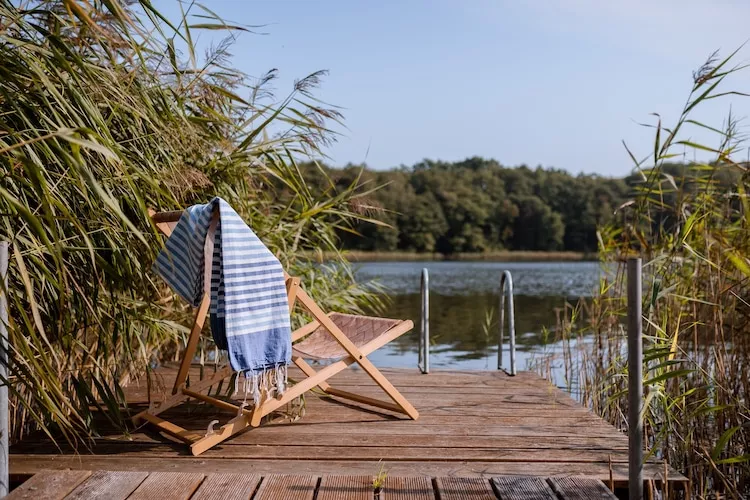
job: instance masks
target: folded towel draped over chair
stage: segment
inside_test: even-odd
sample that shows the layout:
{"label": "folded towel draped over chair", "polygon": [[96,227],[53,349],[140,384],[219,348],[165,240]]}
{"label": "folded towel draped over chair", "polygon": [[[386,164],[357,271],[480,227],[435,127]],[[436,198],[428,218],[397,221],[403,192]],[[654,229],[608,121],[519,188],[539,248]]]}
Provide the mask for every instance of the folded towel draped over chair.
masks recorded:
{"label": "folded towel draped over chair", "polygon": [[[133,416],[135,423],[146,421],[160,431],[188,444],[193,455],[198,455],[250,427],[259,427],[263,419],[315,387],[330,396],[418,418],[419,413],[368,358],[369,354],[412,329],[412,321],[325,312],[305,291],[299,278],[284,274],[277,262],[225,202],[216,198],[208,205],[192,207],[188,212],[150,212],[156,227],[169,237],[166,252],[160,256],[155,269],[189,302],[198,307],[174,382],[171,396]],[[212,422],[203,436],[158,416],[189,399],[195,399],[237,413],[216,432]],[[189,381],[189,373],[209,311],[217,343],[228,346],[232,366],[219,368],[211,377]],[[232,368],[242,370],[261,387],[253,395],[262,397],[251,410],[210,394],[211,387],[218,387],[233,373]],[[389,396],[391,402],[333,387],[329,382],[333,376],[356,364]],[[291,359],[302,378],[275,397],[263,397],[270,394],[262,384],[282,380],[291,350]],[[288,334],[289,313],[300,306],[313,320]],[[305,359],[328,361],[316,371]],[[202,255],[213,255],[214,259],[206,261]]]}
{"label": "folded towel draped over chair", "polygon": [[286,383],[286,369],[292,355],[290,317],[284,273],[281,264],[225,200],[217,197],[207,204],[192,206],[184,212],[154,264],[154,270],[161,275],[174,291],[194,306],[198,306],[203,298],[206,277],[204,271],[206,239],[211,237],[210,228],[213,222],[215,228],[210,283],[210,322],[214,341],[219,348],[228,350],[231,369],[244,373],[247,384],[245,390],[246,396],[250,395],[258,406],[262,392],[283,394]]}

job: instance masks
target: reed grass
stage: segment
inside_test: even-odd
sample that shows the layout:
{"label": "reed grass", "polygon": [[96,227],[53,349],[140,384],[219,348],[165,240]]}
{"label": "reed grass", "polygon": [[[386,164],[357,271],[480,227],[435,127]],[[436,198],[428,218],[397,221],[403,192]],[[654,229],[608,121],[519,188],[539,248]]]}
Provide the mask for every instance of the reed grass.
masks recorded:
{"label": "reed grass", "polygon": [[[625,258],[636,254],[644,259],[644,443],[650,457],[663,458],[692,480],[694,498],[746,498],[750,493],[750,322],[750,301],[748,297],[750,278],[750,214],[748,164],[738,158],[744,155],[739,125],[731,115],[722,126],[707,125],[692,118],[697,110],[716,98],[745,95],[724,88],[728,80],[745,66],[734,66],[735,53],[722,60],[713,57],[695,73],[692,91],[675,125],[668,129],[656,118],[653,150],[647,160],[640,161],[631,153],[641,179],[631,201],[620,207],[617,220],[600,231],[600,256],[606,271],[594,300],[568,306],[558,322],[557,333],[563,340],[563,352],[536,367],[543,373],[561,358],[569,388],[600,415],[621,428],[627,428],[627,340],[623,325],[626,312]],[[693,151],[703,156],[712,154],[710,161],[689,163],[681,180],[662,171],[663,162]],[[716,145],[709,146],[687,139],[698,129],[714,134]],[[738,180],[728,190],[719,186],[715,179],[728,174]]]}
{"label": "reed grass", "polygon": [[[275,70],[253,79],[232,67],[231,45],[247,27],[232,26],[198,3],[185,3],[182,18],[169,20],[145,0],[139,2],[60,0],[19,1],[0,0],[0,239],[11,241],[9,388],[12,396],[10,440],[15,441],[37,428],[77,446],[96,434],[92,412],[100,410],[118,425],[125,425],[123,383],[146,375],[162,359],[172,357],[184,339],[188,313],[150,272],[150,265],[162,243],[146,212],[149,208],[173,210],[220,195],[232,204],[291,272],[314,278],[315,271],[301,253],[316,247],[332,251],[338,264],[326,281],[314,280],[308,291],[329,309],[350,310],[379,301],[367,288],[356,286],[345,260],[337,252],[336,231],[364,218],[353,209],[361,193],[353,186],[330,195],[312,195],[296,161],[319,155],[321,146],[336,138],[330,127],[341,119],[339,112],[314,98],[314,90],[324,73],[315,73],[300,80],[280,99],[270,92]],[[193,42],[205,30],[225,37],[201,55]],[[283,185],[286,194],[282,202],[275,194]]]}

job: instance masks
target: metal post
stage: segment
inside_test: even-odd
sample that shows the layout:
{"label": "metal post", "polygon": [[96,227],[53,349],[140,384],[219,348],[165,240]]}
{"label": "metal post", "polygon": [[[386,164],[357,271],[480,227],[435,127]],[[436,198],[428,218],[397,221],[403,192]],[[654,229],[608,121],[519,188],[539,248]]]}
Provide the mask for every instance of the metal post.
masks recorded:
{"label": "metal post", "polygon": [[419,368],[423,374],[429,373],[430,344],[429,323],[429,276],[427,268],[423,268],[421,276],[421,315],[420,334],[419,357]]}
{"label": "metal post", "polygon": [[628,374],[629,408],[628,417],[629,439],[629,500],[641,500],[643,496],[643,432],[641,416],[643,402],[642,367],[642,264],[641,258],[629,258],[627,262],[628,355]]}
{"label": "metal post", "polygon": [[516,375],[516,363],[515,330],[513,286],[512,277],[510,271],[505,270],[501,276],[500,291],[500,309],[499,328],[498,351],[498,359],[497,366],[498,370],[502,369],[502,364],[504,337],[505,307],[506,288],[507,289],[508,299],[508,308],[510,343],[510,375]]}
{"label": "metal post", "polygon": [[8,310],[7,293],[8,280],[7,276],[8,264],[8,242],[0,242],[0,497],[6,496],[9,492],[9,441],[8,390],[6,382],[8,378],[7,369],[8,335],[7,327],[8,323]]}

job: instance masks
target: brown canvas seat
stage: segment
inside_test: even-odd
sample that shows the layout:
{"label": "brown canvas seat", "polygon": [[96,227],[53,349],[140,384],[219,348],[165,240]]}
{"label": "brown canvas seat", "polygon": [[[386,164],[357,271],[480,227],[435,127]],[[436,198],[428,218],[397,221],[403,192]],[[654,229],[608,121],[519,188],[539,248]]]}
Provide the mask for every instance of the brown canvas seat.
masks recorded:
{"label": "brown canvas seat", "polygon": [[[292,332],[293,351],[292,362],[307,376],[290,387],[281,395],[266,395],[258,406],[247,408],[226,400],[213,397],[205,393],[234,373],[228,365],[220,369],[211,377],[187,385],[188,374],[210,306],[210,279],[205,280],[206,285],[202,301],[198,308],[174,384],[171,397],[135,416],[135,422],[146,421],[166,433],[188,444],[193,455],[198,455],[248,427],[258,427],[263,418],[313,388],[318,387],[329,395],[404,414],[415,420],[420,414],[367,358],[370,353],[412,329],[412,321],[337,313],[325,313],[300,285],[300,279],[285,274],[290,313],[298,306],[303,308],[314,320]],[[187,430],[159,417],[159,414],[191,398],[205,402],[222,409],[236,412],[236,416],[215,431],[211,425],[205,434]],[[356,362],[390,398],[391,402],[360,395],[332,387],[326,381]],[[169,236],[182,215],[182,211],[151,213],[158,230]],[[213,255],[213,242],[218,216],[217,211],[210,226],[203,255]],[[305,359],[321,360],[330,362],[316,371]],[[210,276],[212,259],[206,259],[205,275]]]}
{"label": "brown canvas seat", "polygon": [[[329,313],[329,318],[347,337],[354,345],[361,349],[404,321],[402,320],[338,313]],[[306,359],[319,360],[338,360],[348,356],[348,352],[330,334],[322,325],[301,341],[293,345],[293,353]]]}

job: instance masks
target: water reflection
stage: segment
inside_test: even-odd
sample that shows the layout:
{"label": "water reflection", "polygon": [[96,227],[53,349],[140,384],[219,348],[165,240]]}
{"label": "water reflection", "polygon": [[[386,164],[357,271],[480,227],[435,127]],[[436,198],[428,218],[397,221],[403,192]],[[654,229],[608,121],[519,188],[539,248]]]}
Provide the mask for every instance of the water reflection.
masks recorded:
{"label": "water reflection", "polygon": [[511,271],[516,295],[543,296],[565,296],[580,297],[591,296],[596,288],[602,269],[598,262],[550,262],[528,263],[477,262],[386,262],[382,263],[361,263],[356,271],[357,278],[362,281],[376,280],[385,286],[395,295],[419,293],[421,268],[427,268],[430,275],[431,291],[445,295],[473,295],[477,293],[498,293],[501,273],[505,270]]}
{"label": "water reflection", "polygon": [[[421,301],[419,287],[421,269],[426,266],[430,273],[431,297],[431,318],[430,325],[432,344],[431,363],[433,367],[461,369],[492,369],[496,367],[497,359],[499,292],[500,275],[505,268],[512,271],[515,287],[517,365],[520,370],[526,368],[536,354],[558,351],[559,346],[554,343],[554,334],[545,334],[545,328],[552,330],[556,323],[556,309],[563,308],[566,300],[575,302],[582,297],[591,296],[597,285],[601,272],[599,264],[589,262],[559,263],[413,262],[362,263],[356,272],[359,280],[377,280],[390,289],[392,302],[383,315],[388,317],[410,319],[415,323],[415,329],[374,353],[374,361],[382,366],[401,367],[415,367],[417,363]],[[506,347],[504,366],[508,366],[508,355]]]}

